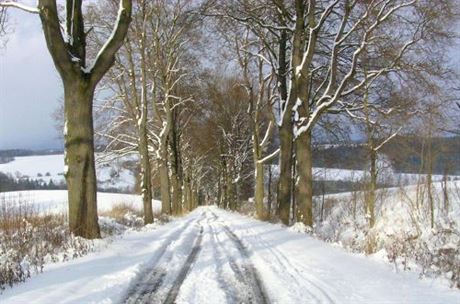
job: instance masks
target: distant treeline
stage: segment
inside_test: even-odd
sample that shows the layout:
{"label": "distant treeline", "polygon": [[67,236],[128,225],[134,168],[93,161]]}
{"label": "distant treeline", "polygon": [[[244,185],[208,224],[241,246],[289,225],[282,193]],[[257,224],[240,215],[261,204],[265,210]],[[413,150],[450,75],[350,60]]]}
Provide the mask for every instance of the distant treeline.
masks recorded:
{"label": "distant treeline", "polygon": [[[433,174],[448,174],[453,175],[460,174],[460,137],[438,137],[432,138],[412,137],[398,136],[388,143],[382,148],[382,152],[391,163],[392,167],[396,172],[415,173],[427,173],[429,169],[428,167],[430,162],[428,158],[432,155]],[[317,153],[314,153],[314,166],[323,167],[362,170],[366,169],[368,162],[368,153],[364,144],[356,144],[352,145],[335,145],[327,148],[321,147],[317,147]]]}
{"label": "distant treeline", "polygon": [[11,175],[0,172],[0,192],[12,191],[31,190],[62,190],[67,188],[66,184],[63,182],[56,183],[52,179],[48,182],[41,180],[32,179],[28,178],[22,178],[16,179]]}
{"label": "distant treeline", "polygon": [[0,156],[0,164],[4,164],[10,162],[14,160],[14,157],[6,156]]}
{"label": "distant treeline", "polygon": [[9,149],[5,150],[0,150],[0,159],[3,158],[12,158],[20,156],[28,156],[43,155],[47,155],[62,154],[64,150],[54,149],[35,150],[21,149]]}

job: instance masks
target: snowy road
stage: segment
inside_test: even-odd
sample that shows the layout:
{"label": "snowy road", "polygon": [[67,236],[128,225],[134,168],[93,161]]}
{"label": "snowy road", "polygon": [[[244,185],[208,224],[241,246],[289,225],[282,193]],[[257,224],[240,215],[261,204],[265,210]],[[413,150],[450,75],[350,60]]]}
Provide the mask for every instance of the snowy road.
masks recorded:
{"label": "snowy road", "polygon": [[[250,260],[250,255],[246,248],[235,234],[221,222],[215,213],[208,211],[203,211],[198,219],[190,223],[182,230],[178,231],[179,237],[173,236],[180,243],[182,248],[190,248],[187,257],[183,263],[183,256],[177,257],[177,252],[170,248],[171,240],[166,240],[164,245],[159,251],[155,258],[155,266],[139,276],[129,290],[126,297],[122,302],[127,303],[175,303],[181,291],[182,286],[186,280],[194,280],[200,276],[201,268],[204,268],[203,261],[196,262],[198,257],[206,262],[215,261],[219,269],[215,269],[219,277],[215,278],[220,287],[225,293],[223,298],[215,299],[216,303],[268,303],[264,288],[258,275]],[[185,303],[190,297],[181,295]],[[200,287],[206,289],[206,284]],[[191,269],[195,268],[190,275]],[[199,288],[199,285],[192,288]]]}
{"label": "snowy road", "polygon": [[427,280],[418,280],[416,273],[394,273],[389,265],[379,263],[362,256],[350,255],[344,251],[302,234],[292,232],[282,226],[265,223],[212,207],[204,207],[196,210],[186,217],[174,221],[156,230],[130,233],[120,240],[114,242],[107,249],[70,262],[49,266],[44,273],[36,276],[25,283],[5,291],[0,297],[0,303],[214,303],[419,303],[460,303],[460,292],[436,285]]}

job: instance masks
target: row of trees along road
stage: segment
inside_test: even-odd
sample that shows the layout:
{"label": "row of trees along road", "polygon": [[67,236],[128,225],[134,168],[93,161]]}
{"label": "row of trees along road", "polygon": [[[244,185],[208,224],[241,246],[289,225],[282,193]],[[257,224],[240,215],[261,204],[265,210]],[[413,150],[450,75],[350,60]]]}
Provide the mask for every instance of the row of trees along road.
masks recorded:
{"label": "row of trees along road", "polygon": [[[37,7],[29,7],[14,1],[0,1],[2,33],[8,32],[7,9],[18,8],[40,16],[48,48],[64,84],[65,140],[70,228],[74,234],[90,238],[98,238],[94,146],[94,138],[104,144],[107,160],[132,154],[139,155],[140,189],[143,198],[145,223],[153,222],[152,199],[158,191],[164,214],[181,214],[205,202],[236,210],[240,208],[241,201],[253,195],[257,217],[264,219],[272,218],[271,187],[266,191],[267,165],[271,180],[273,163],[278,159],[278,184],[276,194],[276,215],[285,225],[294,221],[313,226],[313,145],[317,134],[333,132],[353,124],[365,134],[370,162],[370,179],[366,208],[371,228],[375,221],[376,160],[378,151],[397,135],[409,131],[406,122],[420,119],[431,100],[450,100],[446,93],[455,78],[446,65],[446,54],[439,51],[453,40],[452,25],[456,16],[455,1],[395,0],[225,0],[181,1],[177,0],[99,1],[85,4],[80,0],[66,0],[62,10],[53,0],[40,0]],[[93,105],[96,88],[103,97]],[[93,126],[93,107],[96,121],[96,131]]]}

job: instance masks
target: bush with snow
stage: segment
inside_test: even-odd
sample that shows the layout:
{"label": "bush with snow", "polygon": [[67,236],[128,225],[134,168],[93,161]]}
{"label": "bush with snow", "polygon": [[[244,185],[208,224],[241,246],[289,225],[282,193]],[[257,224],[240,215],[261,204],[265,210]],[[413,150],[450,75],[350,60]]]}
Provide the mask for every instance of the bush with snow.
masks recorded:
{"label": "bush with snow", "polygon": [[449,281],[451,286],[460,287],[460,196],[457,191],[460,184],[451,181],[449,185],[450,200],[448,205],[444,204],[441,185],[437,183],[433,185],[435,202],[434,225],[431,229],[430,210],[426,197],[426,191],[420,191],[424,187],[416,186],[379,191],[379,196],[376,206],[376,222],[374,227],[370,230],[364,209],[364,193],[350,193],[328,196],[330,203],[323,214],[324,221],[320,221],[319,210],[315,210],[316,224],[314,228],[314,234],[321,239],[338,244],[350,251],[371,254],[374,258],[381,259],[393,264],[396,270],[412,270],[417,271],[423,276],[444,278]]}
{"label": "bush with snow", "polygon": [[[37,209],[37,204],[30,203],[24,199],[9,200],[7,196],[0,196],[0,291],[16,283],[22,282],[34,274],[42,272],[47,263],[61,262],[83,256],[106,244],[111,239],[101,240],[88,240],[73,236],[68,229],[67,216],[61,213],[45,214]],[[130,229],[141,229],[144,221],[138,211],[128,204],[116,204],[99,219],[102,237],[120,235]]]}

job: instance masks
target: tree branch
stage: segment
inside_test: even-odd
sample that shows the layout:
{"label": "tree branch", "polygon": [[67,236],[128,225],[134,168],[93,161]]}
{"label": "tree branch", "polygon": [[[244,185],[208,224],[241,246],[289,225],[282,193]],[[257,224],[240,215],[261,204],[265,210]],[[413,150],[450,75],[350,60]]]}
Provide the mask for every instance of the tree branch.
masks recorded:
{"label": "tree branch", "polygon": [[6,8],[11,7],[19,9],[29,13],[37,14],[41,13],[40,12],[39,8],[35,7],[31,7],[20,3],[9,1],[3,1],[5,2],[0,2],[0,7],[4,7]]}
{"label": "tree branch", "polygon": [[115,55],[119,48],[123,45],[124,39],[128,31],[129,25],[131,20],[132,4],[132,0],[120,0],[118,15],[115,27],[111,35],[97,55],[93,65],[83,71],[91,74],[91,81],[94,85],[99,82],[112,65],[115,60]]}

